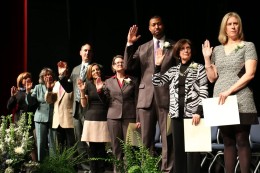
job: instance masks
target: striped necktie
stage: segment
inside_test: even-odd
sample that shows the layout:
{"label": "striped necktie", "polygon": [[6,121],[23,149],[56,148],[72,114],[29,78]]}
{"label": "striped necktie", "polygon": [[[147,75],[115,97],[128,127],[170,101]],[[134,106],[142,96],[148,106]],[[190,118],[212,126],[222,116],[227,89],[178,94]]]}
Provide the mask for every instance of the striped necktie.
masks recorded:
{"label": "striped necktie", "polygon": [[[80,79],[82,79],[84,81],[86,78],[86,74],[85,76],[86,70],[87,69],[85,65],[83,65],[80,72]],[[80,91],[77,87],[76,100],[77,101],[79,102],[80,100]]]}
{"label": "striped necktie", "polygon": [[82,66],[80,73],[80,77],[83,81],[85,78],[86,68],[83,64],[83,68]]}

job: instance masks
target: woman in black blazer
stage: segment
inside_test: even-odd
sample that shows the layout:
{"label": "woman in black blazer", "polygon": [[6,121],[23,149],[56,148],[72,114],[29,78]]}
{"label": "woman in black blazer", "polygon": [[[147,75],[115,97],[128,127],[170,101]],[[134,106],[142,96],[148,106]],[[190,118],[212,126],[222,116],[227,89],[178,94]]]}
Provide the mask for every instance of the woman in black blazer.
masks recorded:
{"label": "woman in black blazer", "polygon": [[[101,65],[96,63],[92,63],[88,68],[87,73],[87,81],[84,83],[82,79],[78,79],[78,85],[80,92],[80,103],[84,109],[82,113],[85,119],[82,134],[81,141],[86,141],[89,145],[89,158],[106,158],[106,142],[110,142],[110,138],[108,130],[107,121],[107,104],[103,101],[102,96],[98,94],[99,90],[98,92],[96,85],[98,80],[102,81],[101,80]],[[90,160],[90,171],[93,173],[101,173],[105,172],[105,162],[102,160]]]}

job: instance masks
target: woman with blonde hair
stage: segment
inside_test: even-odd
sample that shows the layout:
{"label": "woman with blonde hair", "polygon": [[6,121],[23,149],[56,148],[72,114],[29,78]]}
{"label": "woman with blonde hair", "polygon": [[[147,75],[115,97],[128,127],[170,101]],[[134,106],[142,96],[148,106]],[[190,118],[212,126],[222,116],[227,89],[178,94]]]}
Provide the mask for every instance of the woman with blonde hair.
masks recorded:
{"label": "woman with blonde hair", "polygon": [[228,96],[236,95],[237,97],[240,121],[241,124],[220,126],[220,131],[222,135],[224,144],[224,152],[225,168],[227,173],[233,173],[235,170],[235,166],[237,162],[237,153],[239,157],[240,169],[242,173],[246,173],[250,172],[251,152],[249,139],[250,129],[252,124],[258,124],[257,111],[254,100],[252,89],[249,84],[254,78],[256,71],[258,58],[254,42],[244,41],[244,37],[241,18],[236,12],[229,12],[223,18],[220,27],[218,39],[221,44],[214,48],[210,46],[209,40],[206,40],[202,46],[202,52],[204,57],[207,76],[211,83],[215,83],[214,86],[213,97],[219,97],[219,105],[224,104]]}
{"label": "woman with blonde hair", "polygon": [[54,87],[55,79],[54,81],[55,77],[53,70],[45,67],[41,71],[39,75],[39,84],[35,85],[34,89],[32,91],[32,83],[31,81],[27,81],[26,86],[26,94],[27,92],[26,98],[27,104],[31,106],[37,106],[37,108],[34,115],[34,120],[36,133],[38,157],[38,161],[41,162],[47,157],[49,152],[52,154],[54,153],[55,145],[55,141],[56,135],[55,130],[52,129],[53,109],[53,104],[48,104],[45,100],[45,93],[47,92],[47,88],[46,86],[48,82],[52,87],[48,88],[51,92],[53,85]]}

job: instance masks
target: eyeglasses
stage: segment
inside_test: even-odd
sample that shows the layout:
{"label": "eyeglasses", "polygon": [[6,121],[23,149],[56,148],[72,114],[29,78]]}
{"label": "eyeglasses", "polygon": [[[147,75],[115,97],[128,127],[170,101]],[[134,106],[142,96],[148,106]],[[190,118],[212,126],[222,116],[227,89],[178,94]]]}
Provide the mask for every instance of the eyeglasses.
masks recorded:
{"label": "eyeglasses", "polygon": [[191,47],[183,47],[179,50],[182,51],[186,51],[184,50],[190,51],[191,49]]}
{"label": "eyeglasses", "polygon": [[120,64],[124,64],[123,60],[122,62],[114,62],[114,64],[119,65]]}

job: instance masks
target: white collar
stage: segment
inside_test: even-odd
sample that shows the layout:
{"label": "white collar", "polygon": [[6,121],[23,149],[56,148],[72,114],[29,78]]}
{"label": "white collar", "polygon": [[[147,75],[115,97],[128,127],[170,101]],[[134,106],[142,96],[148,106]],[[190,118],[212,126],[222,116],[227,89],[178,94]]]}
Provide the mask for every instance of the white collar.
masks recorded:
{"label": "white collar", "polygon": [[158,38],[153,37],[154,44],[158,43],[156,42],[159,41],[160,41],[160,46],[161,48],[165,41],[165,36],[164,36],[160,39],[156,39]]}
{"label": "white collar", "polygon": [[89,63],[82,63],[81,66],[82,69],[84,67],[82,66],[87,67]]}
{"label": "white collar", "polygon": [[163,43],[165,42],[165,36],[164,36],[160,39],[156,39],[158,38],[153,37],[153,41],[156,42],[158,41],[156,40],[158,40]]}

